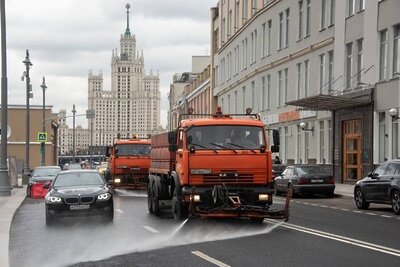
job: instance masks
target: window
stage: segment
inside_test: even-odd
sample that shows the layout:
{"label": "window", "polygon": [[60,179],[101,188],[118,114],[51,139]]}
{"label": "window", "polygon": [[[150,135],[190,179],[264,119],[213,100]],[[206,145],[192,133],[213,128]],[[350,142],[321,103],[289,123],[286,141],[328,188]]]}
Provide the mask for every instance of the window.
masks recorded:
{"label": "window", "polygon": [[358,41],[357,39],[357,82],[361,82],[362,77],[362,73],[363,67],[362,69],[363,61],[363,39],[359,39]]}
{"label": "window", "polygon": [[234,113],[238,113],[239,112],[238,109],[238,102],[237,104],[238,98],[237,91],[235,91],[234,94]]}
{"label": "window", "polygon": [[305,61],[304,62],[304,96],[306,97],[308,96],[309,88],[309,61],[307,60]]}
{"label": "window", "polygon": [[323,29],[325,29],[326,25],[325,26],[326,14],[326,1],[328,0],[321,0],[321,14],[320,27],[321,31]]}
{"label": "window", "polygon": [[381,81],[386,79],[387,67],[387,30],[383,30],[380,34],[380,72],[379,76]]}
{"label": "window", "polygon": [[248,41],[246,37],[245,39],[245,50],[244,48],[245,54],[245,60],[244,58],[245,62],[245,68],[247,68],[248,64]]}
{"label": "window", "polygon": [[399,124],[397,118],[396,120],[392,120],[392,140],[391,145],[392,143],[392,159],[398,158],[399,154],[398,152],[399,140]]}
{"label": "window", "polygon": [[379,112],[379,162],[383,162],[386,161],[386,119],[385,112]]}
{"label": "window", "polygon": [[253,15],[257,13],[257,1],[259,0],[252,0],[252,13],[251,11],[252,15]]}
{"label": "window", "polygon": [[262,24],[262,49],[261,58],[265,57],[267,54],[267,47],[266,43],[267,44],[266,23]]}
{"label": "window", "polygon": [[285,46],[286,48],[289,44],[289,24],[290,10],[288,9],[285,10],[286,16],[286,23],[285,38]]}
{"label": "window", "polygon": [[238,2],[237,0],[235,9],[234,26],[234,32],[236,32],[238,30],[239,26],[239,0]]}
{"label": "window", "polygon": [[252,81],[251,83],[252,93],[251,91],[252,95],[251,96],[252,106],[251,106],[254,111],[258,110],[257,109],[256,104],[255,86],[255,81]]}
{"label": "window", "polygon": [[267,38],[267,55],[270,55],[271,41],[271,34],[272,22],[270,19],[268,22]]}
{"label": "window", "polygon": [[359,12],[364,10],[365,8],[365,0],[359,0],[359,4],[358,9]]}
{"label": "window", "polygon": [[298,38],[299,40],[303,38],[303,20],[304,19],[303,12],[304,14],[303,5],[303,0],[302,0],[298,2],[299,8],[299,13],[298,30]]}
{"label": "window", "polygon": [[324,121],[320,121],[319,123],[320,125],[319,138],[320,136],[319,140],[320,154],[319,163],[325,163],[325,158],[324,154],[325,154],[324,130]]}
{"label": "window", "polygon": [[246,92],[246,88],[244,85],[242,88],[242,101],[243,113],[245,113],[246,107],[246,100],[245,98],[246,94],[245,90]]}
{"label": "window", "polygon": [[231,112],[230,108],[231,104],[231,97],[229,94],[228,96],[227,103],[228,101],[227,106],[227,111],[229,115]]}
{"label": "window", "polygon": [[311,34],[309,33],[310,27],[310,19],[311,13],[310,15],[311,7],[311,0],[307,0],[306,17],[305,34],[305,36],[309,36]]}
{"label": "window", "polygon": [[282,105],[284,105],[285,104],[287,100],[288,88],[288,68],[284,69],[284,89],[282,101]]}
{"label": "window", "polygon": [[319,56],[320,60],[319,77],[319,85],[320,93],[323,94],[325,90],[324,88],[325,86],[325,63],[325,54],[323,54]]}
{"label": "window", "polygon": [[265,109],[268,110],[270,109],[270,91],[271,93],[270,75],[267,75],[266,82],[266,105]]}
{"label": "window", "polygon": [[262,111],[266,109],[266,80],[265,76],[263,77],[261,77],[261,87],[262,85],[261,92],[261,109]]}
{"label": "window", "polygon": [[329,26],[333,25],[334,23],[335,17],[334,19],[335,13],[335,0],[329,0],[331,1],[330,4],[329,22]]}
{"label": "window", "polygon": [[222,23],[221,28],[222,26],[221,33],[221,40],[223,44],[225,42],[226,34],[225,17],[222,21]]}
{"label": "window", "polygon": [[254,40],[253,55],[254,53],[253,58],[253,63],[256,63],[257,55],[257,45],[258,41],[257,36],[257,30],[254,30]]}
{"label": "window", "polygon": [[355,0],[347,0],[347,15],[348,17],[354,15],[355,9]]}
{"label": "window", "polygon": [[283,90],[283,86],[282,82],[283,84],[282,77],[282,71],[278,71],[278,86],[277,103],[277,107],[280,107],[281,106]]}
{"label": "window", "polygon": [[231,36],[232,20],[232,10],[230,10],[228,14],[227,34],[227,38],[228,40]]}
{"label": "window", "polygon": [[301,63],[298,63],[297,66],[297,84],[296,82],[297,90],[297,97],[299,100],[302,96],[301,88],[302,82],[302,76],[301,78],[302,70]]}
{"label": "window", "polygon": [[352,84],[352,69],[353,65],[352,52],[352,43],[350,43],[346,45],[346,83],[346,88],[349,89],[351,88]]}
{"label": "window", "polygon": [[279,13],[279,30],[278,45],[278,49],[281,49],[283,46],[283,13],[281,13],[283,12]]}
{"label": "window", "polygon": [[247,20],[248,12],[248,2],[247,0],[243,0],[242,11],[242,21],[243,19],[242,23],[244,24]]}
{"label": "window", "polygon": [[334,70],[334,54],[333,50],[328,52],[328,87],[328,93],[332,93],[333,91],[333,84],[334,76],[333,78]]}
{"label": "window", "polygon": [[255,41],[254,37],[254,34],[253,31],[250,35],[251,39],[250,52],[250,65],[252,65],[254,61],[254,45]]}
{"label": "window", "polygon": [[400,74],[400,25],[396,25],[394,28],[394,34],[393,53],[393,76],[395,76]]}

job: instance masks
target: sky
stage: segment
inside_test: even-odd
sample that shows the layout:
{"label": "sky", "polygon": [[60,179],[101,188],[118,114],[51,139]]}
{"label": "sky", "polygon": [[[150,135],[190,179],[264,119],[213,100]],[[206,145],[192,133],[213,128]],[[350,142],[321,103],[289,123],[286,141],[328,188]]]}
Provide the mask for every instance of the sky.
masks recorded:
{"label": "sky", "polygon": [[[8,104],[26,105],[26,85],[21,79],[26,66],[22,63],[28,48],[32,65],[30,75],[34,98],[29,100],[32,105],[42,105],[42,77],[45,76],[47,88],[46,93],[46,105],[52,105],[55,113],[65,108],[67,116],[71,116],[74,103],[78,114],[84,114],[87,109],[88,74],[91,69],[94,75],[103,72],[104,90],[111,90],[110,70],[112,50],[120,46],[119,40],[126,28],[126,4],[130,3],[130,30],[136,37],[136,46],[139,51],[143,50],[146,73],[159,71],[160,77],[161,105],[161,124],[165,127],[167,122],[168,102],[167,97],[173,74],[191,70],[191,56],[196,55],[208,55],[210,50],[210,9],[217,5],[217,0],[94,0],[5,0],[6,12]],[[75,118],[77,123],[87,128],[85,116]],[[67,122],[72,128],[72,119],[68,118]]]}

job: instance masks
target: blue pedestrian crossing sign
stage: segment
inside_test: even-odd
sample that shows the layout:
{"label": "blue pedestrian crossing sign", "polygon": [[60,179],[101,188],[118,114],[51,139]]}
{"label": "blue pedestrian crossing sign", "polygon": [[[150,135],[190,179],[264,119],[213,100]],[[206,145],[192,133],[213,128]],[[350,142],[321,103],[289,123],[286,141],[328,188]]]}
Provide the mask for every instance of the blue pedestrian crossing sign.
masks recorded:
{"label": "blue pedestrian crossing sign", "polygon": [[37,137],[37,141],[40,142],[47,142],[47,132],[38,132]]}

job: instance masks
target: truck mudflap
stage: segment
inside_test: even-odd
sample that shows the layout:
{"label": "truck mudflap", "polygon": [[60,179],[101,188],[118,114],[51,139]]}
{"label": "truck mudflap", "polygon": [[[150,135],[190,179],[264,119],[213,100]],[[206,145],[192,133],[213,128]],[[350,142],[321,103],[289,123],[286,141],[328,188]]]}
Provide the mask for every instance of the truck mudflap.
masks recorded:
{"label": "truck mudflap", "polygon": [[[250,205],[246,205],[241,203],[239,196],[234,195],[230,195],[225,186],[226,192],[223,194],[213,194],[214,202],[215,205],[211,208],[205,208],[196,204],[194,197],[190,198],[189,211],[191,215],[200,217],[219,218],[248,218],[256,220],[261,220],[265,218],[272,219],[276,219],[288,221],[290,213],[289,210],[289,206],[292,193],[291,189],[289,188],[286,196],[285,205],[282,210],[270,209],[269,205],[262,206]],[[196,194],[194,186],[192,189],[192,196]],[[220,191],[222,186],[216,186]]]}

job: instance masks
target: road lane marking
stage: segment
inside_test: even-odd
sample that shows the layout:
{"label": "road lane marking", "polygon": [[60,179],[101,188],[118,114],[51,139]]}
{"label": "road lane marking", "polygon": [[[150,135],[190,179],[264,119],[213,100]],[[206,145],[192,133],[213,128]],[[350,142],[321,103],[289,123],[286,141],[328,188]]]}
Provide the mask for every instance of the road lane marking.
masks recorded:
{"label": "road lane marking", "polygon": [[[305,227],[288,223],[285,223],[280,226],[290,229],[302,232],[337,241],[364,248],[392,255],[400,258],[400,250],[371,243],[360,240],[347,237],[334,234]],[[264,219],[269,222],[276,223],[279,221],[268,219]]]}
{"label": "road lane marking", "polygon": [[154,228],[150,226],[145,225],[145,226],[142,227],[149,231],[153,233],[159,233],[159,231]]}
{"label": "road lane marking", "polygon": [[230,267],[230,265],[228,265],[207,255],[199,251],[191,251],[191,253],[211,263],[217,266],[222,267]]}
{"label": "road lane marking", "polygon": [[345,211],[350,211],[350,210],[345,208],[341,208],[340,210]]}
{"label": "road lane marking", "polygon": [[125,212],[120,209],[114,209],[115,211],[123,214]]}
{"label": "road lane marking", "polygon": [[393,216],[385,215],[379,215],[382,217],[389,218],[393,218]]}
{"label": "road lane marking", "polygon": [[376,216],[377,214],[369,212],[367,212],[364,214]]}
{"label": "road lane marking", "polygon": [[353,210],[352,212],[362,214],[363,212],[357,210]]}

